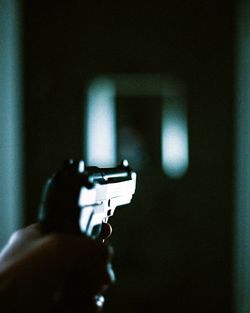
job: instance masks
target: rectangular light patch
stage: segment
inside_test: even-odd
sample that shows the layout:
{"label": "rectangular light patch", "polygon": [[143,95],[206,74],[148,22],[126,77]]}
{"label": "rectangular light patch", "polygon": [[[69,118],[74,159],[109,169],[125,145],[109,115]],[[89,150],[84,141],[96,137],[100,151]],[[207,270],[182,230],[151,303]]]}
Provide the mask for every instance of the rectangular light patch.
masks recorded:
{"label": "rectangular light patch", "polygon": [[161,139],[162,165],[164,172],[166,175],[172,178],[179,178],[184,175],[188,168],[189,159],[188,146],[188,134],[187,123],[186,110],[184,105],[179,101],[168,101],[163,105],[162,120],[162,135]]}
{"label": "rectangular light patch", "polygon": [[86,126],[86,159],[88,164],[92,164],[103,167],[108,166],[114,166],[116,163],[116,127],[115,92],[114,85],[111,80],[105,79],[98,79],[91,84],[88,90],[87,99]]}

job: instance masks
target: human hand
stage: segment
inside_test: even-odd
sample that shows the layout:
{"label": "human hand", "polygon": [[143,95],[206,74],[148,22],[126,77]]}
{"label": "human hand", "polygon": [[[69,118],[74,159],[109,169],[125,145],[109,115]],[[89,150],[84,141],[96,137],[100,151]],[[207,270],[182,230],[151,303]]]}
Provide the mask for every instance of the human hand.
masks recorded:
{"label": "human hand", "polygon": [[[75,312],[76,308],[80,307],[82,312],[98,312],[102,307],[102,297],[97,295],[102,294],[105,290],[114,280],[114,275],[110,263],[112,255],[112,249],[101,241],[94,240],[83,235],[55,234],[48,234],[44,235],[41,229],[41,225],[37,223],[18,231],[12,236],[0,255],[0,310],[6,313],[53,312]],[[74,274],[78,275],[72,279],[77,295],[72,294],[65,302],[65,289],[67,293],[67,282]],[[102,239],[110,235],[111,230],[108,224],[104,225],[102,235]]]}

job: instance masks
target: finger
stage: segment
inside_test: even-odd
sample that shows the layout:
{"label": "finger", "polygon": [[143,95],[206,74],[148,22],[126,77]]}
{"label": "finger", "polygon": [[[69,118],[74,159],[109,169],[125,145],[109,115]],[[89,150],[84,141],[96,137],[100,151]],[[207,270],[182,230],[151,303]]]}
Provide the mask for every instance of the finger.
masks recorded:
{"label": "finger", "polygon": [[8,262],[17,260],[17,258],[20,258],[33,248],[33,247],[42,236],[41,228],[39,223],[35,223],[37,224],[28,225],[30,226],[23,228],[17,230],[12,234],[7,243],[0,253],[0,257],[1,265],[3,265],[3,262]]}
{"label": "finger", "polygon": [[50,261],[54,260],[52,268],[56,267],[59,272],[70,271],[78,272],[80,276],[86,280],[91,281],[93,286],[97,286],[98,290],[103,286],[112,284],[115,279],[114,273],[112,269],[111,262],[113,255],[113,249],[110,245],[104,244],[99,241],[93,239],[82,235],[78,236],[57,234],[50,235],[49,245],[48,242],[46,246],[48,252],[45,254],[49,255]]}

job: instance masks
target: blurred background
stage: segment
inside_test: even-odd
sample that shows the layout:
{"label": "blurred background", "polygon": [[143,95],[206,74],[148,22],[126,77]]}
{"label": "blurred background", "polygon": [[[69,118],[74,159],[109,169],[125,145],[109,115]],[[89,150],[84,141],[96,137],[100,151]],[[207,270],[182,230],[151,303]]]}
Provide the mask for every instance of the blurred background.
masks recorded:
{"label": "blurred background", "polygon": [[0,0],[0,246],[4,244],[11,233],[17,228],[35,222],[42,187],[46,180],[66,158],[84,158],[89,165],[114,166],[125,157],[138,174],[137,190],[131,205],[119,208],[110,222],[113,226],[113,234],[110,240],[115,249],[114,265],[117,275],[117,284],[108,291],[105,312],[136,313],[144,312],[195,313],[250,313],[250,204],[248,193],[250,186],[249,125],[250,109],[248,83],[250,79],[250,1],[180,0],[159,2],[65,1]]}

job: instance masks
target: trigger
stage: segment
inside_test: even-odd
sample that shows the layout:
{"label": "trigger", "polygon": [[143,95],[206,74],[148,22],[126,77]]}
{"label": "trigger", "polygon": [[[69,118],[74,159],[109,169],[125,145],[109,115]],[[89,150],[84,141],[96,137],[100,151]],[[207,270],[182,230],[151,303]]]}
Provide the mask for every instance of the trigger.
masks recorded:
{"label": "trigger", "polygon": [[110,237],[112,233],[112,228],[110,224],[108,223],[102,223],[102,227],[101,232],[99,238],[103,240],[104,241]]}

